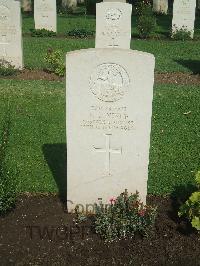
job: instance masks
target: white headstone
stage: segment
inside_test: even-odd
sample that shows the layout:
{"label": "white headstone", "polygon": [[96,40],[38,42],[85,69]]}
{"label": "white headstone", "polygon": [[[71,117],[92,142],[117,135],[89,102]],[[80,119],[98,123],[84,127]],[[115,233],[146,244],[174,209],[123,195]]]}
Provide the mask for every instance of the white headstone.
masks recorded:
{"label": "white headstone", "polygon": [[128,49],[130,48],[131,34],[131,21],[132,5],[126,3],[114,2],[104,2],[96,4],[96,43],[95,48],[119,48]]}
{"label": "white headstone", "polygon": [[0,59],[3,59],[9,62],[17,68],[21,69],[23,66],[23,62],[22,41],[21,18],[21,5],[20,0],[0,0]]}
{"label": "white headstone", "polygon": [[103,0],[103,2],[119,2],[126,3],[126,0]]}
{"label": "white headstone", "polygon": [[54,0],[35,0],[34,3],[34,15],[35,25],[35,29],[44,29],[56,32],[57,30],[57,20],[56,1]]}
{"label": "white headstone", "polygon": [[154,12],[165,14],[167,14],[168,10],[168,0],[153,0],[153,8]]}
{"label": "white headstone", "polygon": [[194,31],[195,12],[196,4],[196,0],[174,0],[173,9],[172,31],[172,33],[176,33],[177,29],[178,30],[184,29],[190,32],[191,39],[192,37],[193,39]]}
{"label": "white headstone", "polygon": [[148,170],[152,107],[154,72],[154,56],[143,52],[121,49],[87,49],[68,53],[66,57],[67,105],[67,188],[68,210],[72,211],[76,204],[94,204],[100,197],[103,203],[108,203],[108,199],[112,196],[117,196],[126,189],[130,192],[139,191],[143,202],[146,202]]}

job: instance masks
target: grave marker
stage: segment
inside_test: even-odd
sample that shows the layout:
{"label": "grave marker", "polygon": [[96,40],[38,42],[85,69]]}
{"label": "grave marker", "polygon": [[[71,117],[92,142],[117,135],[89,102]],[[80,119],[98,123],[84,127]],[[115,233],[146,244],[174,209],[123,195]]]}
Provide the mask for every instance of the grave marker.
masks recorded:
{"label": "grave marker", "polygon": [[126,3],[126,0],[103,0],[103,2],[117,2]]}
{"label": "grave marker", "polygon": [[96,4],[96,41],[95,48],[119,48],[128,49],[130,48],[131,34],[131,22],[130,24],[131,19],[132,5],[126,3],[114,2],[104,2]]}
{"label": "grave marker", "polygon": [[[139,51],[135,51],[128,49],[108,48],[108,41],[104,39],[106,44],[102,43],[103,49],[98,42],[99,48],[68,52],[66,57],[67,119],[67,189],[68,211],[72,211],[77,204],[83,205],[96,203],[100,198],[103,204],[107,204],[110,197],[117,196],[126,189],[130,192],[139,191],[142,201],[146,202],[148,170],[150,139],[152,106],[154,74],[154,68],[155,60],[153,55]],[[121,3],[109,3],[109,8],[116,10],[117,4],[121,10]]]}
{"label": "grave marker", "polygon": [[22,8],[24,12],[31,12],[32,10],[32,5],[31,0],[22,0]]}
{"label": "grave marker", "polygon": [[23,65],[22,42],[21,19],[21,7],[20,0],[0,0],[0,57],[1,61],[2,59],[7,61],[17,68],[22,69]]}
{"label": "grave marker", "polygon": [[172,31],[173,34],[177,32],[177,30],[182,30],[180,29],[186,30],[190,32],[190,37],[193,38],[194,32],[195,11],[196,5],[196,0],[174,0],[173,9]]}
{"label": "grave marker", "polygon": [[165,14],[167,14],[168,10],[168,0],[154,0],[153,3],[153,8],[154,12]]}
{"label": "grave marker", "polygon": [[48,0],[35,0],[34,3],[34,15],[35,25],[35,29],[44,29],[56,32],[57,30],[57,16],[56,5],[56,1]]}

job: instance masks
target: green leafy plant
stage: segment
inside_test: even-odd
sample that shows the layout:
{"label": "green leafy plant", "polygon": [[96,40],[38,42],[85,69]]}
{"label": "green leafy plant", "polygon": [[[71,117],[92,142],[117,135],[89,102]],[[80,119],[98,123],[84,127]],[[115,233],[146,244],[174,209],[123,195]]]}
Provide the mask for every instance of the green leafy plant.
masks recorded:
{"label": "green leafy plant", "polygon": [[61,51],[59,50],[55,50],[55,51],[51,48],[49,48],[47,52],[45,58],[46,63],[47,61],[47,66],[46,70],[57,75],[61,77],[64,76],[65,72],[65,66],[63,56]]}
{"label": "green leafy plant", "polygon": [[196,228],[199,232],[200,230],[200,171],[198,171],[195,179],[197,186],[197,191],[193,192],[187,201],[182,205],[181,205],[180,209],[178,213],[179,217],[184,216],[191,222],[192,227]]}
{"label": "green leafy plant", "polygon": [[11,209],[12,209],[15,204],[16,200],[17,191],[16,186],[17,188],[16,175],[11,170],[8,165],[8,159],[9,159],[7,155],[9,140],[10,130],[11,129],[10,116],[8,115],[5,120],[4,123],[1,137],[0,148],[0,215],[4,214]]}
{"label": "green leafy plant", "polygon": [[44,29],[30,29],[31,35],[33,37],[52,37],[56,36],[56,33],[55,32]]}
{"label": "green leafy plant", "polygon": [[143,38],[148,38],[151,34],[155,33],[157,23],[156,22],[156,18],[153,13],[150,1],[146,0],[147,1],[140,1],[137,5],[137,12],[138,16],[137,23],[137,27],[139,34],[140,37]]}
{"label": "green leafy plant", "polygon": [[76,218],[74,220],[76,225],[80,223],[86,223],[87,225],[90,220],[90,227],[98,234],[107,242],[133,237],[137,232],[142,236],[149,236],[152,230],[154,225],[157,212],[157,208],[148,205],[144,205],[140,200],[138,192],[129,195],[126,189],[125,192],[121,193],[117,198],[111,197],[108,204],[103,205],[101,201],[93,206],[94,207],[93,212],[87,212],[87,207],[85,212],[81,207],[81,213],[79,210],[79,206],[76,206],[75,209]]}
{"label": "green leafy plant", "polygon": [[153,15],[151,16],[139,16],[139,17],[137,21],[137,27],[139,34],[140,37],[142,38],[146,38],[150,37],[150,35],[154,33],[156,28],[156,19]]}
{"label": "green leafy plant", "polygon": [[135,10],[136,8],[136,14],[139,16],[145,16],[152,15],[153,13],[151,5],[151,1],[149,0],[137,0],[135,6],[136,6]]}
{"label": "green leafy plant", "polygon": [[176,29],[178,28],[174,27],[174,31],[171,34],[171,38],[175,40],[179,40],[183,41],[190,40],[191,38],[191,33],[192,32],[188,31],[187,27],[184,27],[184,26],[180,29]]}
{"label": "green leafy plant", "polygon": [[63,6],[61,5],[57,10],[57,12],[58,14],[66,16],[66,15],[73,14],[73,12],[74,8],[72,7]]}
{"label": "green leafy plant", "polygon": [[19,70],[17,69],[7,61],[3,59],[0,59],[0,76],[4,77],[9,76],[16,75],[16,74]]}
{"label": "green leafy plant", "polygon": [[78,6],[72,6],[70,7],[66,6],[62,6],[62,5],[58,8],[60,9],[57,9],[58,14],[63,15],[61,16],[74,15],[85,15],[86,13],[86,9],[84,5],[86,4],[82,3],[78,3]]}
{"label": "green leafy plant", "polygon": [[100,204],[96,206],[95,223],[95,227],[96,233],[100,235],[106,241],[111,241],[118,240],[124,238],[133,237],[135,234],[137,232],[144,236],[148,236],[152,229],[155,221],[156,215],[156,209],[151,206],[145,205],[140,201],[138,191],[134,194],[128,194],[127,189],[126,191],[116,198],[111,198],[109,207],[104,206]]}
{"label": "green leafy plant", "polygon": [[90,31],[85,29],[74,29],[72,30],[67,32],[67,36],[73,37],[76,38],[86,38],[94,35],[94,31]]}

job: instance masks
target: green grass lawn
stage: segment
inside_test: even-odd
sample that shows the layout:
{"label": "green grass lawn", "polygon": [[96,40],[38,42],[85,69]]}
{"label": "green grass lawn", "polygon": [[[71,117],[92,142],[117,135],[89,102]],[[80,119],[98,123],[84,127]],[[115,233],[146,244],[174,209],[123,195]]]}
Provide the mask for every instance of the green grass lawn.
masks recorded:
{"label": "green grass lawn", "polygon": [[[200,55],[199,51],[200,41],[173,41],[169,39],[161,40],[144,40],[133,38],[130,48],[152,53],[156,56],[156,71],[161,72],[177,72],[200,73],[200,68],[199,62],[200,60]],[[24,55],[25,67],[32,69],[36,68],[41,69],[45,68],[44,56],[48,48],[59,49],[63,52],[63,60],[66,53],[70,51],[94,47],[95,43],[94,39],[76,39],[54,38],[44,38],[24,37]],[[72,15],[62,16],[58,15],[58,34],[64,34],[73,29],[85,29],[95,31],[95,16],[83,16],[85,15],[78,16]],[[170,15],[159,15],[157,18],[157,33],[166,35],[170,32],[172,16]],[[31,28],[34,28],[34,24],[33,17],[24,15],[23,18],[23,32],[28,33]],[[132,33],[137,35],[136,24],[136,17],[132,15]],[[197,15],[196,20],[195,29],[197,33],[200,31],[200,17]]]}
{"label": "green grass lawn", "polygon": [[[134,39],[131,43],[131,48],[134,49],[152,53],[155,55],[156,61],[156,71],[161,72],[185,72],[192,73],[196,71],[196,73],[200,73],[200,54],[199,49],[200,45],[200,41],[187,41],[183,42],[179,41],[175,41],[141,40]],[[36,68],[43,69],[45,65],[44,57],[46,52],[49,47],[53,47],[53,49],[60,49],[63,53],[63,60],[66,53],[73,50],[85,49],[94,47],[95,43],[93,39],[86,40],[80,39],[37,38],[25,37],[24,40],[24,55],[25,67],[32,69]]]}
{"label": "green grass lawn", "polygon": [[43,145],[48,144],[65,143],[65,113],[64,109],[65,101],[65,92],[63,83],[42,81],[10,81],[0,80],[0,93],[1,97],[0,104],[0,113],[1,120],[3,119],[7,110],[7,103],[9,102],[12,121],[10,143],[9,151],[10,149],[11,162],[16,170],[17,169],[19,173],[18,178],[20,191],[56,191],[57,188],[54,180],[43,153]]}
{"label": "green grass lawn", "polygon": [[[57,192],[60,188],[64,189],[66,183],[64,170],[66,165],[65,160],[65,88],[64,82],[31,81],[0,80],[0,117],[1,125],[6,114],[9,101],[12,123],[9,148],[8,152],[11,167],[18,169],[19,191],[41,192]],[[165,194],[173,192],[178,186],[187,184],[192,182],[194,178],[194,171],[200,168],[200,132],[199,128],[200,114],[200,107],[199,103],[200,95],[200,86],[160,85],[155,87],[154,94],[153,109],[152,132],[150,159],[150,169],[148,187],[149,193],[158,194]]]}
{"label": "green grass lawn", "polygon": [[[96,20],[95,16],[87,15],[88,16],[82,15],[68,15],[64,16],[58,15],[57,20],[57,33],[60,34],[65,34],[69,31],[75,29],[85,29],[89,31],[95,31],[96,21]],[[172,20],[172,15],[157,15],[157,26],[156,33],[161,34],[168,36],[170,32],[171,28]],[[34,21],[33,16],[31,16],[23,15],[23,33],[30,33],[30,29],[34,29]],[[132,34],[137,36],[138,32],[136,27],[137,23],[137,17],[133,15],[132,18]],[[200,16],[198,15],[196,16],[195,25],[195,34],[196,36],[200,35]]]}
{"label": "green grass lawn", "polygon": [[[17,177],[19,185],[19,191],[40,192],[63,192],[66,187],[66,176],[65,169],[66,165],[65,150],[66,141],[65,134],[65,86],[64,82],[6,80],[0,79],[0,131],[3,125],[4,118],[8,112],[8,105],[12,120],[10,140],[8,151],[9,164],[11,168],[17,169],[18,173]],[[194,179],[194,172],[200,168],[200,158],[199,154],[200,148],[200,131],[198,125],[200,118],[200,107],[199,103],[200,93],[200,86],[160,85],[155,87],[154,93],[152,127],[152,136],[150,156],[148,191],[153,194],[167,194],[177,190],[180,186],[192,183]],[[200,55],[199,51],[200,41],[192,41],[150,40],[141,40],[134,38],[131,43],[131,49],[152,53],[156,56],[156,72],[177,72],[200,73]],[[41,69],[45,68],[44,56],[48,48],[59,49],[63,52],[63,61],[66,53],[73,50],[92,48],[95,44],[94,39],[37,38],[29,37],[23,37],[25,67],[31,69]],[[76,28],[80,29],[95,30],[95,16],[75,16],[69,15],[66,17],[58,15],[58,34],[64,34],[68,31]],[[158,23],[157,34],[168,35],[171,25],[171,16],[158,16]],[[23,33],[28,33],[34,26],[33,18],[23,16]],[[136,35],[136,18],[132,16],[132,33]],[[200,30],[199,16],[196,21],[196,34]]]}
{"label": "green grass lawn", "polygon": [[[67,17],[63,16],[58,16],[57,19],[57,33],[60,34],[65,34],[69,31],[76,28],[81,29],[86,29],[90,31],[95,31],[96,20],[95,16],[89,16],[85,17],[84,15],[80,16],[78,16],[68,15]],[[30,29],[33,29],[34,27],[34,20],[32,16],[23,16],[23,33],[30,33]]]}

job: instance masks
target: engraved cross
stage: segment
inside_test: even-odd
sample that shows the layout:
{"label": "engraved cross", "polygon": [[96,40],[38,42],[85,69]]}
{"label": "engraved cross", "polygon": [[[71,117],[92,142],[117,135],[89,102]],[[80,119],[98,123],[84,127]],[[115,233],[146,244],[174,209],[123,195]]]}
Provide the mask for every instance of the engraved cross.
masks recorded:
{"label": "engraved cross", "polygon": [[110,171],[111,157],[110,159],[112,153],[113,154],[122,154],[122,147],[117,149],[114,149],[109,146],[111,146],[110,143],[110,137],[113,135],[111,134],[104,134],[106,138],[106,147],[104,148],[98,148],[94,147],[95,151],[96,152],[105,153],[106,157],[105,158],[105,176],[110,176],[112,175]]}

